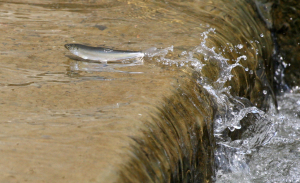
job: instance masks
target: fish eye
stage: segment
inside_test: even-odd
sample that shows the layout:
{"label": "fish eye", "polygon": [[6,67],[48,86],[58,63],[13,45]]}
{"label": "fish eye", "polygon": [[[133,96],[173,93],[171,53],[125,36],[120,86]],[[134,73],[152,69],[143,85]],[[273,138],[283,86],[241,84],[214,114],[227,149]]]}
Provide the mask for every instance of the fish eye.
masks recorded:
{"label": "fish eye", "polygon": [[65,44],[65,48],[66,48],[70,50],[72,48],[71,44]]}

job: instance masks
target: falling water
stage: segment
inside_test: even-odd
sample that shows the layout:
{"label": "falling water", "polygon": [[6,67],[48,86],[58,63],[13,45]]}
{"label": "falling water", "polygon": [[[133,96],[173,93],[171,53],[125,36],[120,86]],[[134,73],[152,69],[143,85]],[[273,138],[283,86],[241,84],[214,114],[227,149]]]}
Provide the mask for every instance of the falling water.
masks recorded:
{"label": "falling water", "polygon": [[[1,41],[3,48],[1,52],[1,103],[3,111],[1,115],[1,156],[6,158],[1,159],[0,175],[3,182],[17,181],[46,182],[55,180],[69,182],[264,182],[299,182],[299,155],[299,94],[287,94],[276,99],[273,90],[274,60],[278,54],[274,48],[270,31],[271,21],[267,21],[270,6],[263,3],[239,0],[163,1],[80,1],[1,1]],[[103,45],[120,49],[143,50],[153,47],[157,49],[142,60],[137,61],[127,60],[117,63],[101,63],[76,60],[68,55],[63,45],[72,42],[96,46]],[[298,89],[294,87],[293,91],[297,93]]]}
{"label": "falling water", "polygon": [[[247,37],[249,32],[241,30],[242,34],[242,39],[236,42],[226,42],[226,38],[222,37],[223,30],[211,25],[207,25],[207,30],[198,34],[201,44],[189,50],[178,53],[179,58],[168,58],[168,54],[156,55],[159,63],[169,66],[175,65],[182,68],[192,68],[194,73],[189,84],[185,81],[178,87],[174,95],[165,99],[163,106],[153,116],[154,123],[149,122],[148,130],[144,130],[145,138],[141,139],[132,137],[138,145],[133,147],[134,159],[129,165],[128,169],[135,167],[135,176],[131,174],[123,174],[122,178],[132,183],[137,179],[158,182],[167,181],[184,182],[199,182],[212,181],[216,175],[215,181],[220,182],[227,181],[235,183],[236,179],[230,179],[231,175],[242,174],[248,175],[252,170],[248,163],[259,148],[268,144],[276,132],[275,124],[266,112],[275,113],[277,109],[277,104],[272,87],[272,83],[269,77],[272,68],[270,47],[268,47],[270,34],[263,32]],[[164,50],[169,51],[169,55],[173,55],[173,49]],[[210,101],[210,107],[203,101]],[[206,158],[214,157],[215,162]],[[237,182],[245,179],[245,177],[240,177]],[[244,83],[236,84],[237,79]],[[212,40],[219,44],[210,44]],[[168,175],[168,171],[173,172]],[[156,174],[157,170],[161,173]]]}

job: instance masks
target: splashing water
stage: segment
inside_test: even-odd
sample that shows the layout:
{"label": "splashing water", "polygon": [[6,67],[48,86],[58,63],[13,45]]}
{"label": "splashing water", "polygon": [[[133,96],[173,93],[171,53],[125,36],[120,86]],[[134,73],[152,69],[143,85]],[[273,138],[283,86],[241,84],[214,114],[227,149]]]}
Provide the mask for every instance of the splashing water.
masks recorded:
{"label": "splashing water", "polygon": [[[173,47],[166,48],[158,54],[152,56],[159,56],[158,61],[166,65],[175,65],[180,67],[185,66],[192,66],[197,72],[201,73],[201,77],[197,81],[198,84],[203,86],[212,97],[218,108],[214,123],[214,135],[217,141],[217,149],[215,153],[215,159],[217,167],[217,182],[235,181],[252,182],[250,176],[253,167],[249,167],[250,158],[253,154],[257,153],[258,147],[264,146],[269,143],[272,138],[276,133],[274,123],[265,112],[252,105],[250,101],[246,98],[232,96],[230,92],[232,86],[226,86],[226,82],[230,81],[234,76],[231,71],[236,67],[240,67],[249,72],[249,68],[245,67],[241,64],[241,60],[247,61],[247,56],[242,54],[236,58],[232,64],[228,63],[230,59],[224,56],[225,51],[217,53],[215,47],[210,48],[205,44],[209,34],[216,34],[215,29],[210,28],[205,32],[201,33],[202,40],[201,44],[190,51],[183,51],[178,59],[171,59],[166,57],[169,51],[173,52]],[[210,62],[217,63],[220,70],[217,77],[214,82],[211,82],[202,71],[204,66]],[[243,44],[237,44],[236,46],[230,47],[230,52],[237,51],[243,49]],[[199,59],[198,55],[203,55],[203,60]]]}

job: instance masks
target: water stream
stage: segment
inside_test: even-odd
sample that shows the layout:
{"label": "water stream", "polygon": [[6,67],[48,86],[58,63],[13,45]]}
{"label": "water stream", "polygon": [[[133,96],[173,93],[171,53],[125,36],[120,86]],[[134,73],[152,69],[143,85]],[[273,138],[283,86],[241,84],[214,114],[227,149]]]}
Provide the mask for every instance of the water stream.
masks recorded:
{"label": "water stream", "polygon": [[[219,0],[213,1],[142,1],[51,0],[14,0],[0,2],[0,33],[0,103],[1,107],[0,118],[1,137],[0,142],[0,163],[0,182],[54,182],[120,182],[148,181],[157,182],[287,182],[300,182],[300,135],[299,131],[300,101],[299,90],[295,87],[292,92],[276,98],[273,91],[272,56],[274,52],[271,34],[251,3],[242,1]],[[155,46],[159,51],[140,60],[126,60],[115,63],[90,62],[75,58],[62,46],[67,43],[75,43],[129,50],[144,50]]]}

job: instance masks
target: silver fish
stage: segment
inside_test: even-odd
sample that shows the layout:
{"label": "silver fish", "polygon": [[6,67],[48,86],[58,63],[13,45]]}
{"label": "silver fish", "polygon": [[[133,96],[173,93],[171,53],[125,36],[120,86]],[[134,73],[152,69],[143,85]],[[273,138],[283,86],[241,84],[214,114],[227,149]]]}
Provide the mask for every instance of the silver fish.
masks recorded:
{"label": "silver fish", "polygon": [[87,46],[79,44],[66,44],[65,46],[69,51],[75,55],[84,59],[87,59],[97,61],[105,61],[103,62],[110,61],[114,61],[118,60],[136,58],[140,57],[144,57],[145,54],[143,52],[135,51],[114,50],[102,47],[95,47]]}

